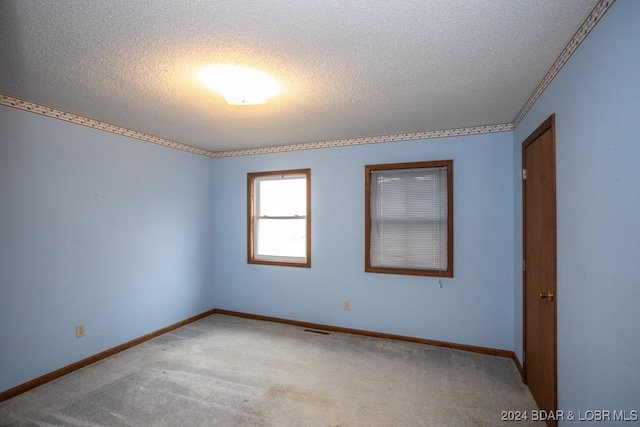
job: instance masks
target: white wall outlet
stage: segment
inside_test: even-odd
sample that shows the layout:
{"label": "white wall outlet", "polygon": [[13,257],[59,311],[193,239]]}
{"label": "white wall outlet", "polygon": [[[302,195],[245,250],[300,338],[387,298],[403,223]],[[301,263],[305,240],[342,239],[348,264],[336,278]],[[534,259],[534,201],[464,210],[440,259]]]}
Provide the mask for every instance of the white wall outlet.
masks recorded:
{"label": "white wall outlet", "polygon": [[343,309],[347,311],[350,310],[350,301],[348,300],[344,300],[343,303]]}
{"label": "white wall outlet", "polygon": [[80,338],[85,336],[85,325],[83,324],[77,324],[76,327],[76,338]]}

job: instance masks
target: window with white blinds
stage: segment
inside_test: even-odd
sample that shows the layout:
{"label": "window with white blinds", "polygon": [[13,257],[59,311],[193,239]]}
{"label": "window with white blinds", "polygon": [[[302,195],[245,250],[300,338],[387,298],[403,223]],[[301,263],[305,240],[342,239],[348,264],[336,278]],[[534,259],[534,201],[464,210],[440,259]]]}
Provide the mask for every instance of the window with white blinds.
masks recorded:
{"label": "window with white blinds", "polygon": [[366,166],[367,193],[366,208],[367,239],[366,244],[366,271],[375,272],[440,276],[449,277],[453,276],[452,225],[452,161],[423,162]]}

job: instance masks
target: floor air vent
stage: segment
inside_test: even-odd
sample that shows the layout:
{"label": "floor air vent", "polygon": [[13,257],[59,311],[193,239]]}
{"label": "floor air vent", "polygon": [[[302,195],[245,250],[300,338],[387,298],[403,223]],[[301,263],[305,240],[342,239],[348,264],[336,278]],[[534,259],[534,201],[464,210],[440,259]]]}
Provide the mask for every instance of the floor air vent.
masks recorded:
{"label": "floor air vent", "polygon": [[308,329],[304,329],[305,332],[310,332],[318,334],[327,335],[328,335],[331,333],[324,331]]}

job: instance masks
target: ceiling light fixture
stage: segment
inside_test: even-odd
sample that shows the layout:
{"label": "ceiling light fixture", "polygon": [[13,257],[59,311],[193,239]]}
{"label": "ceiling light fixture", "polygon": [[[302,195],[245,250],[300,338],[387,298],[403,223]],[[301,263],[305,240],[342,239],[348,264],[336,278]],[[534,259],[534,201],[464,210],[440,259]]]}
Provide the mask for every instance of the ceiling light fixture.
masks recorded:
{"label": "ceiling light fixture", "polygon": [[216,65],[202,69],[199,73],[199,80],[207,87],[212,90],[221,94],[229,105],[254,105],[266,103],[268,99],[278,94],[281,89],[277,81],[275,80],[265,72],[244,66],[232,65]]}

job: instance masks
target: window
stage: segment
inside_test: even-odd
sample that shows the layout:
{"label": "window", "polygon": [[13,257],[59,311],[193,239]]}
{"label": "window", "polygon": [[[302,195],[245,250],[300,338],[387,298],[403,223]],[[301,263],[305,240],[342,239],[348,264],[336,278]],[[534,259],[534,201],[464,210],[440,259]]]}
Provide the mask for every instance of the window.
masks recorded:
{"label": "window", "polygon": [[252,173],[247,174],[248,196],[248,262],[252,263],[307,267],[311,266],[310,247],[310,169]]}
{"label": "window", "polygon": [[453,160],[375,165],[365,166],[365,271],[370,272],[453,277]]}

